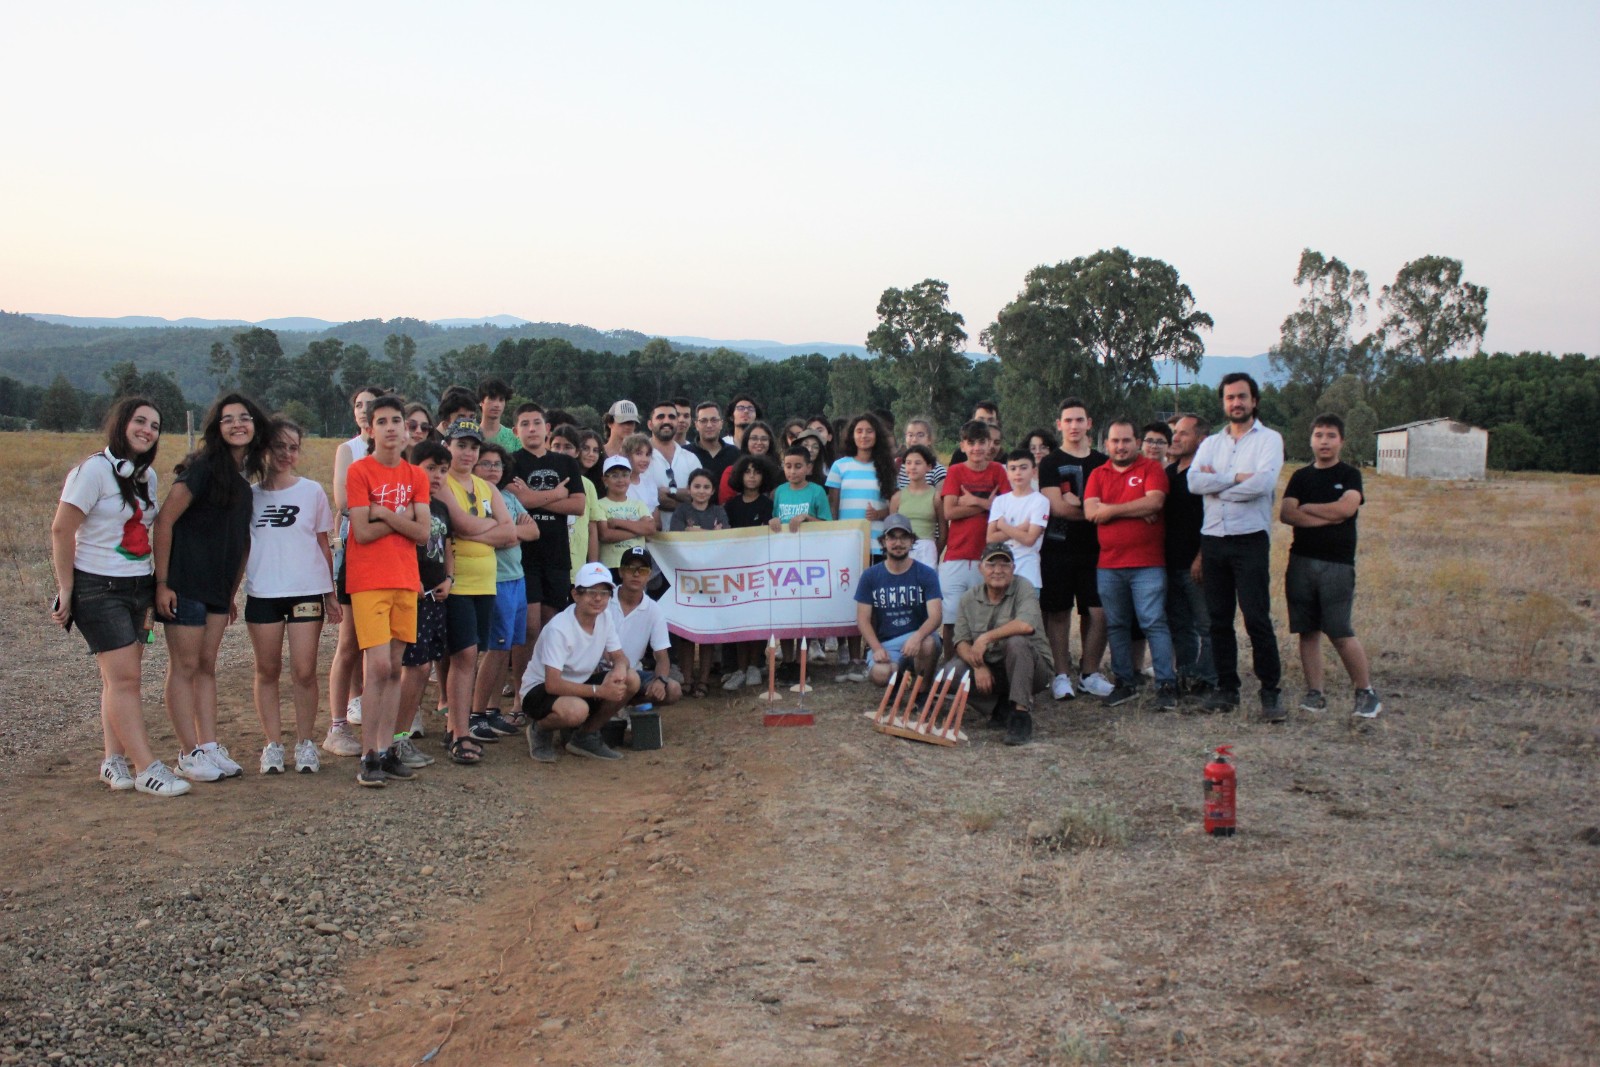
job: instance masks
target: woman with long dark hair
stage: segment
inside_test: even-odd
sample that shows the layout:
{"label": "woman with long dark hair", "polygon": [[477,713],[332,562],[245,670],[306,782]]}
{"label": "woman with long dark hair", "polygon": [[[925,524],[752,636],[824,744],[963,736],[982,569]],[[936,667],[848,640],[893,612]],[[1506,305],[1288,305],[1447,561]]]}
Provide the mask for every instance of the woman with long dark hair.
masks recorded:
{"label": "woman with long dark hair", "polygon": [[165,628],[169,657],[165,694],[168,713],[182,748],[177,773],[194,781],[213,781],[243,773],[216,738],[216,660],[224,630],[237,617],[236,596],[249,554],[252,511],[251,481],[263,476],[268,451],[269,417],[253,400],[238,392],[219,397],[205,416],[201,447],[176,467],[177,480],[162,504],[154,527],[155,609]]}
{"label": "woman with long dark hair", "polygon": [[153,755],[143,719],[140,684],[143,651],[150,637],[155,589],[150,532],[156,511],[156,477],[152,469],[160,436],[161,416],[151,401],[137,396],[116,400],[105,421],[106,447],[69,471],[51,528],[52,558],[58,591],[50,617],[67,629],[76,624],[96,659],[102,680],[101,709],[104,754],[99,777],[114,791],[134,790],[162,797],[186,794],[191,787]]}
{"label": "woman with long dark hair", "polygon": [[[360,756],[362,749],[358,733],[350,728],[361,723],[360,707],[363,682],[360,651],[355,632],[353,615],[346,609],[338,626],[335,649],[329,668],[330,726],[321,748],[331,754],[341,756]],[[332,482],[334,510],[336,514],[337,534],[331,542],[335,575],[336,599],[343,609],[350,603],[343,584],[345,542],[349,534],[349,511],[347,499],[347,476],[350,465],[371,453],[373,447],[370,426],[370,405],[386,391],[381,387],[368,385],[358,388],[351,396],[352,410],[358,431],[356,436],[341,444],[336,451]]]}
{"label": "woman with long dark hair", "polygon": [[[896,473],[891,439],[881,422],[871,413],[862,413],[851,419],[840,436],[842,456],[834,461],[825,483],[832,512],[839,520],[866,519],[871,523],[870,541],[873,560],[881,558],[883,551],[881,540],[882,520],[889,514],[888,503],[896,491]],[[840,664],[848,668],[841,678],[859,681],[865,677],[864,659],[859,669],[850,666],[850,660],[861,660],[861,638],[853,637],[839,647]]]}
{"label": "woman with long dark hair", "polygon": [[[745,455],[763,457],[776,467],[781,450],[776,446],[776,436],[770,425],[764,421],[756,420],[746,425],[739,435],[738,446]],[[716,499],[718,503],[724,505],[742,493],[743,486],[733,481],[731,464],[722,474]]]}

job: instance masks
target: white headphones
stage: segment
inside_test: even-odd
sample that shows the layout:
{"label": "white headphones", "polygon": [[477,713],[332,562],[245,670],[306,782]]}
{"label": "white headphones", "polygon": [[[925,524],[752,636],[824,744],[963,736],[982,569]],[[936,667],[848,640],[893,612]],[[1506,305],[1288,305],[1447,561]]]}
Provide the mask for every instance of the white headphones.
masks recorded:
{"label": "white headphones", "polygon": [[134,475],[135,466],[132,461],[115,457],[108,446],[100,453],[111,465],[115,475],[122,479],[129,479]]}

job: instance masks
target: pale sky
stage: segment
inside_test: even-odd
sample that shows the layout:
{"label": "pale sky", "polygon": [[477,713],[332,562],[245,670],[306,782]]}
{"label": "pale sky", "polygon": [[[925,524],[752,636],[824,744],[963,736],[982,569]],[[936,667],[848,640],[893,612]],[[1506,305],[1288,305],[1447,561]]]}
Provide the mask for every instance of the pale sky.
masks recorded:
{"label": "pale sky", "polygon": [[882,289],[943,278],[973,340],[1017,292],[1028,269],[1118,245],[1172,263],[1216,322],[1206,348],[1217,356],[1265,352],[1298,297],[1291,277],[1306,245],[1368,271],[1375,295],[1404,261],[1432,253],[1463,259],[1467,278],[1490,289],[1487,349],[1600,352],[1600,63],[1600,4],[1582,3],[1281,4],[871,3],[322,3],[8,4],[0,79],[0,309],[96,316],[438,318],[498,313],[660,334],[862,343]]}

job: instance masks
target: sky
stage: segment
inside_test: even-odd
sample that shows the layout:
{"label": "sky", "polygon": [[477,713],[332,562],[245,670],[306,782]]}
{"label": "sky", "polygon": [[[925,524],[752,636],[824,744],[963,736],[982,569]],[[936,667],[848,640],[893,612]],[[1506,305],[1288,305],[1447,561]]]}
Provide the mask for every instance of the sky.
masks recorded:
{"label": "sky", "polygon": [[1466,279],[1489,288],[1487,350],[1600,351],[1600,63],[1600,4],[1586,3],[853,3],[297,3],[10,4],[0,76],[0,309],[83,316],[437,318],[500,314],[665,335],[861,344],[882,290],[941,278],[977,349],[978,336],[1036,268],[1117,246],[1171,263],[1215,322],[1206,351],[1229,356],[1265,352],[1300,296],[1292,277],[1306,246],[1369,272],[1374,298],[1405,261],[1436,253],[1463,260]]}

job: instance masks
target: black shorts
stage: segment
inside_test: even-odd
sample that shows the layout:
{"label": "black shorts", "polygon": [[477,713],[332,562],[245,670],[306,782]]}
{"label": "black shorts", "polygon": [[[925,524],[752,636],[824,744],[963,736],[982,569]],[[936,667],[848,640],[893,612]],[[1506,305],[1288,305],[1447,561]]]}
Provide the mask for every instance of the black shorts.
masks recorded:
{"label": "black shorts", "polygon": [[324,605],[321,595],[303,597],[260,598],[247,595],[244,616],[247,624],[305,623],[321,623],[324,619]]}
{"label": "black shorts", "polygon": [[1332,640],[1354,636],[1352,617],[1355,586],[1355,569],[1353,565],[1314,559],[1290,553],[1285,581],[1285,590],[1291,634],[1304,634],[1320,632]]}
{"label": "black shorts", "polygon": [[447,611],[445,602],[437,601],[425,596],[419,596],[417,618],[417,641],[407,646],[402,656],[402,666],[411,667],[427,665],[442,659],[447,652]]}
{"label": "black shorts", "polygon": [[1071,611],[1075,603],[1080,615],[1088,615],[1089,609],[1101,607],[1097,575],[1098,553],[1084,561],[1081,552],[1076,559],[1069,549],[1052,550],[1047,547],[1041,554],[1041,578],[1044,586],[1040,591],[1040,608],[1042,613],[1053,614]]}
{"label": "black shorts", "polygon": [[147,641],[152,621],[155,587],[154,576],[116,577],[95,575],[75,569],[71,608],[72,620],[82,634],[91,652],[96,654],[113,651],[133,644]]}
{"label": "black shorts", "polygon": [[[541,682],[529,689],[522,698],[521,709],[531,722],[540,722],[551,713],[555,701],[560,698],[550,694]],[[585,684],[598,685],[604,681],[609,670],[607,666],[592,674]],[[598,710],[603,702],[597,698],[582,698],[588,704],[590,715]]]}
{"label": "black shorts", "polygon": [[541,604],[559,611],[564,609],[571,601],[570,561],[566,560],[555,563],[542,563],[532,567],[526,559],[524,565],[525,592],[527,604]]}
{"label": "black shorts", "polygon": [[447,622],[447,647],[450,655],[475,645],[481,652],[488,649],[496,599],[494,594],[471,595],[451,594],[444,600]]}

